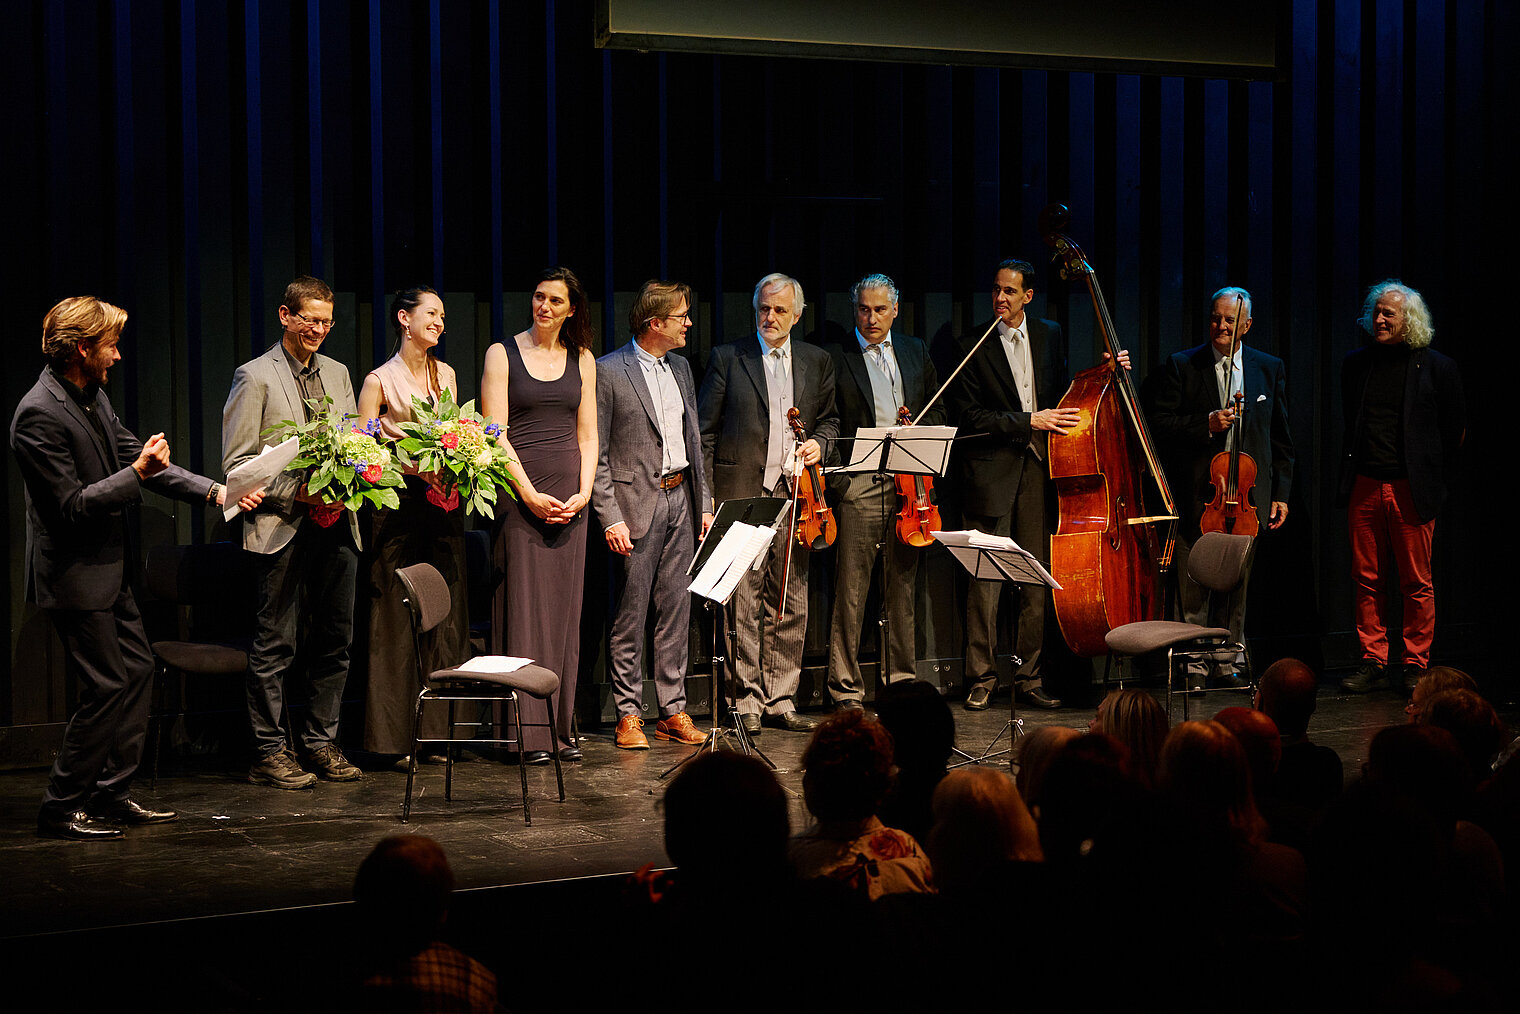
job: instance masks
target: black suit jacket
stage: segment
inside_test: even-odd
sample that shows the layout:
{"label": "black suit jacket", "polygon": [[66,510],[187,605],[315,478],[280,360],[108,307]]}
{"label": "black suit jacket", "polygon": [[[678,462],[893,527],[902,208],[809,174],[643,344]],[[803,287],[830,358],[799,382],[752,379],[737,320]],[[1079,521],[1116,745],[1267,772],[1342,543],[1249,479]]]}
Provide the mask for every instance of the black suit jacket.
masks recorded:
{"label": "black suit jacket", "polygon": [[141,486],[191,503],[204,503],[212,481],[173,466],[141,483],[131,467],[143,444],[118,420],[103,390],[96,392],[95,410],[109,440],[103,449],[87,416],[48,368],[44,368],[36,383],[19,403],[10,428],[10,444],[24,482],[26,509],[26,594],[42,608],[97,611],[111,608],[123,586],[126,557],[126,510],[141,500]]}
{"label": "black suit jacket", "polygon": [[[697,401],[703,459],[709,495],[716,501],[766,495],[762,489],[769,432],[767,390],[759,337],[754,332],[739,340],[713,348]],[[835,401],[835,371],[829,355],[823,348],[800,341],[792,334],[791,353],[794,407],[799,408],[804,431],[827,449],[840,430]],[[702,509],[714,511],[714,502]]]}
{"label": "black suit jacket", "polygon": [[[1416,509],[1423,523],[1434,518],[1443,504],[1455,474],[1460,449],[1465,433],[1465,399],[1459,370],[1452,359],[1429,348],[1411,350],[1403,404],[1403,434],[1405,467]],[[1338,486],[1338,505],[1347,506],[1356,471],[1353,455],[1361,436],[1363,401],[1372,366],[1372,348],[1364,347],[1349,353],[1342,367],[1342,403],[1345,432]]]}
{"label": "black suit jacket", "polygon": [[[851,448],[850,442],[859,428],[876,426],[874,395],[862,349],[853,330],[846,337],[827,348],[835,368],[835,386],[842,459],[849,460]],[[901,375],[905,402],[916,424],[940,425],[945,417],[945,402],[942,397],[922,418],[917,418],[927,399],[939,389],[937,373],[925,343],[914,337],[893,332],[890,337],[892,351]],[[830,476],[828,486],[830,493],[843,493],[849,486],[849,476]]]}
{"label": "black suit jacket", "polygon": [[[994,330],[966,365],[949,392],[951,418],[960,429],[954,454],[963,479],[963,505],[966,512],[995,518],[1009,512],[1025,468],[1048,468],[1046,436],[1031,429],[1031,412],[1021,403],[1000,337]],[[1055,408],[1070,382],[1062,327],[1056,322],[1026,317],[1038,409]],[[977,328],[977,338],[993,323],[988,319]],[[1035,442],[1041,459],[1028,452],[1031,441]],[[968,350],[975,341],[974,337],[964,343]]]}
{"label": "black suit jacket", "polygon": [[[1212,496],[1208,469],[1214,456],[1225,450],[1226,434],[1209,432],[1208,414],[1222,408],[1211,343],[1205,344],[1174,354],[1146,380],[1142,395],[1148,421],[1157,442],[1166,476],[1177,500],[1184,536],[1191,542],[1198,538],[1201,515]],[[1242,451],[1251,456],[1257,468],[1254,495],[1262,532],[1267,530],[1272,501],[1287,502],[1294,472],[1294,451],[1287,418],[1285,367],[1280,359],[1246,345],[1242,349],[1244,410]]]}

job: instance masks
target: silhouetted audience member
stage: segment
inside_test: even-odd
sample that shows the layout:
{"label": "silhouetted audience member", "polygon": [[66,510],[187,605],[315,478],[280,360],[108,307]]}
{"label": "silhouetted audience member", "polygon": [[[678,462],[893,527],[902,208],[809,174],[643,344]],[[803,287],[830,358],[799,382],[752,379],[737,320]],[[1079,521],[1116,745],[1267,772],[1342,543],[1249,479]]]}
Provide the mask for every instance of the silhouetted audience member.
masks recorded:
{"label": "silhouetted audience member", "polygon": [[452,871],[441,847],[434,840],[417,834],[384,838],[360,865],[353,889],[362,929],[369,936],[364,959],[370,963],[361,987],[357,1009],[381,1012],[433,1012],[478,1014],[498,1010],[496,977],[479,962],[440,940],[454,883]]}
{"label": "silhouetted audience member", "polygon": [[1429,669],[1419,678],[1411,692],[1411,697],[1404,709],[1410,723],[1418,722],[1425,705],[1433,696],[1447,690],[1463,689],[1478,693],[1479,689],[1475,680],[1467,673],[1454,667],[1438,666]]}
{"label": "silhouetted audience member", "polygon": [[891,785],[893,742],[885,727],[859,709],[845,709],[835,713],[818,726],[802,756],[804,800],[816,823],[793,837],[788,854],[795,874],[802,879],[828,878],[869,900],[893,893],[931,892],[934,888],[929,859],[909,833],[885,826],[875,813]]}
{"label": "silhouetted audience member", "polygon": [[1470,768],[1472,787],[1477,786],[1491,777],[1494,757],[1506,739],[1504,727],[1492,705],[1475,691],[1458,689],[1441,691],[1424,702],[1416,722],[1444,728],[1452,734]]}
{"label": "silhouetted audience member", "polygon": [[1299,659],[1287,658],[1275,662],[1260,676],[1254,706],[1277,725],[1281,744],[1276,776],[1270,785],[1261,787],[1257,794],[1259,806],[1269,815],[1273,840],[1300,848],[1305,846],[1316,822],[1341,793],[1344,786],[1344,765],[1335,750],[1312,742],[1307,730],[1317,704],[1317,680],[1313,671]]}
{"label": "silhouetted audience member", "polygon": [[1041,796],[1045,776],[1051,763],[1063,747],[1081,735],[1078,730],[1063,726],[1042,726],[1019,738],[1015,754],[1016,784],[1021,797],[1033,816],[1039,821]]}
{"label": "silhouetted audience member", "polygon": [[1146,825],[1149,794],[1131,766],[1129,750],[1115,738],[1104,733],[1091,733],[1070,739],[1051,759],[1040,784],[1040,811],[1037,819],[1042,849],[1047,862],[1063,866],[1094,859],[1113,861],[1134,856],[1150,832]]}
{"label": "silhouetted audience member", "polygon": [[942,780],[933,797],[933,825],[927,845],[935,869],[936,887],[947,896],[973,897],[993,879],[1003,875],[1003,868],[1008,862],[1037,863],[1043,860],[1037,826],[1019,794],[1013,779],[997,769],[977,766],[957,770]]}
{"label": "silhouetted audience member", "polygon": [[[1270,794],[1281,758],[1281,738],[1275,722],[1263,712],[1240,706],[1232,706],[1221,710],[1212,718],[1231,732],[1241,744],[1245,752],[1252,779],[1252,790],[1259,810],[1263,810],[1262,799]],[[1270,818],[1263,812],[1270,828]]]}
{"label": "silhouetted audience member", "polygon": [[935,788],[946,775],[948,759],[954,744],[954,722],[950,709],[937,687],[921,679],[890,683],[878,693],[875,703],[877,718],[893,737],[896,777],[877,813],[883,823],[907,832],[921,843],[926,841],[932,821],[931,801]]}
{"label": "silhouetted audience member", "polygon": [[1169,722],[1164,708],[1147,692],[1134,689],[1120,689],[1109,692],[1101,702],[1089,727],[1089,732],[1102,732],[1112,736],[1128,748],[1133,772],[1147,786],[1154,786],[1162,743],[1169,732]]}

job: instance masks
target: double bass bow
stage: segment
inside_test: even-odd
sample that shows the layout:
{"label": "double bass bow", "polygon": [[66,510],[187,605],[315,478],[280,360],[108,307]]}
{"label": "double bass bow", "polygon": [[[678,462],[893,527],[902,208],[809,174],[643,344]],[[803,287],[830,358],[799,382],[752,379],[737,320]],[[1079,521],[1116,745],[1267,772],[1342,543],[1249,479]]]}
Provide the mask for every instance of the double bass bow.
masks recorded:
{"label": "double bass bow", "polygon": [[[1253,488],[1257,473],[1257,465],[1253,458],[1243,450],[1244,393],[1235,390],[1231,428],[1230,449],[1216,454],[1211,461],[1209,471],[1213,492],[1212,500],[1205,506],[1200,522],[1200,532],[1221,532],[1255,537],[1259,534],[1260,520],[1253,499]],[[1229,358],[1230,366],[1230,381],[1226,390],[1234,388],[1235,359],[1240,343],[1240,323],[1244,309],[1243,297],[1236,294],[1236,315],[1232,330]]]}
{"label": "double bass bow", "polygon": [[[916,474],[897,474],[894,478],[896,490],[902,498],[902,504],[895,527],[896,535],[905,545],[921,548],[935,542],[932,532],[942,528],[942,521],[933,496],[933,484],[931,476]],[[905,427],[913,425],[909,409],[903,405],[898,412],[898,425]]]}
{"label": "double bass bow", "polygon": [[[1122,624],[1159,617],[1165,599],[1161,576],[1171,563],[1177,510],[1128,370],[1120,362],[1121,346],[1093,269],[1080,247],[1061,231],[1070,223],[1065,205],[1052,205],[1040,212],[1039,229],[1066,279],[1080,276],[1086,284],[1109,356],[1105,362],[1078,373],[1059,405],[1080,410],[1080,422],[1063,436],[1053,433],[1049,441],[1049,466],[1059,499],[1059,522],[1051,540],[1050,571],[1062,587],[1052,594],[1062,636],[1079,656],[1094,657],[1107,653],[1106,633]],[[1147,471],[1158,493],[1163,513],[1149,514],[1144,477]],[[1158,533],[1157,524],[1166,524],[1164,538]]]}

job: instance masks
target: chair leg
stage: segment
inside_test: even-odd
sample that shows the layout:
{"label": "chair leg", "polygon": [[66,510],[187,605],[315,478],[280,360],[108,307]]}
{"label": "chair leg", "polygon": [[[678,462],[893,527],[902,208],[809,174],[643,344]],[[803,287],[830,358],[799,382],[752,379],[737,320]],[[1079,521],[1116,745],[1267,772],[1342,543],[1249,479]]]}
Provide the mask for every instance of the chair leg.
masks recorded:
{"label": "chair leg", "polygon": [[518,699],[515,693],[507,699],[513,718],[517,741],[517,753],[525,820],[526,825],[531,826],[531,814],[526,767],[522,724]]}
{"label": "chair leg", "polygon": [[422,714],[424,703],[423,692],[419,692],[414,711],[414,725],[410,758],[402,817],[402,822],[408,822],[413,792],[413,788],[418,766],[418,754]]}

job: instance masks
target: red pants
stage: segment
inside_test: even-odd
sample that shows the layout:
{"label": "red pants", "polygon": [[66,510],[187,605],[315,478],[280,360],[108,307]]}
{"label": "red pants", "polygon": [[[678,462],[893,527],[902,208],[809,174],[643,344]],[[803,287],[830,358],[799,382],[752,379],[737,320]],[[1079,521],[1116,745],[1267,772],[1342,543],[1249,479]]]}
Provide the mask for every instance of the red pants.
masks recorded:
{"label": "red pants", "polygon": [[1352,491],[1348,511],[1354,590],[1355,621],[1363,658],[1387,664],[1390,660],[1384,614],[1387,605],[1385,591],[1388,565],[1396,568],[1403,605],[1404,664],[1427,669],[1435,624],[1435,602],[1431,571],[1431,556],[1435,520],[1420,523],[1406,479],[1384,482],[1357,475]]}

